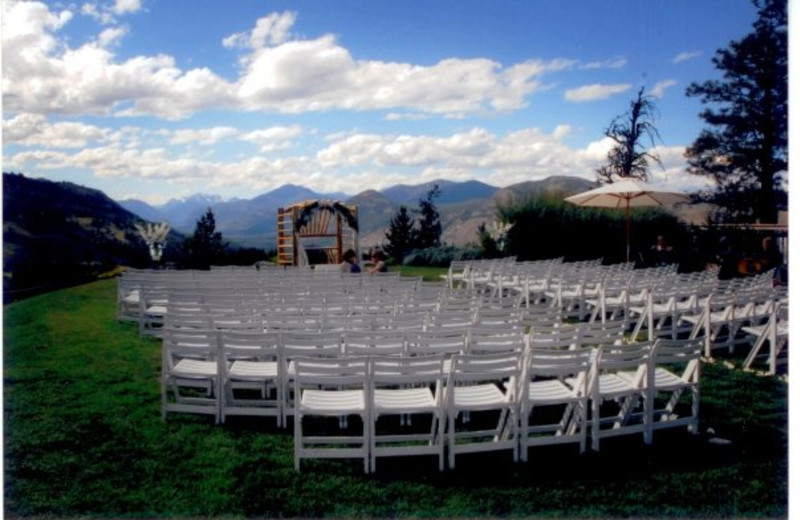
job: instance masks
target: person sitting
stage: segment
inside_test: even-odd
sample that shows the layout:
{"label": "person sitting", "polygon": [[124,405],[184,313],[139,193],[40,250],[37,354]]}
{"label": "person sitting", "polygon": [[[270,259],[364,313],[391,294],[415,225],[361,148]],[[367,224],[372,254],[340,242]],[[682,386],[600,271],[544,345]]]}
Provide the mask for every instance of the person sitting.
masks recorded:
{"label": "person sitting", "polygon": [[656,266],[661,266],[670,264],[675,262],[674,248],[669,244],[664,235],[658,235],[657,237],[656,244],[652,247],[651,254],[651,265]]}
{"label": "person sitting", "polygon": [[385,261],[385,257],[382,251],[377,249],[372,252],[371,259],[372,265],[368,270],[369,274],[381,273],[389,271]]}
{"label": "person sitting", "polygon": [[343,260],[340,265],[340,269],[342,273],[360,273],[361,271],[360,267],[358,264],[357,253],[352,249],[348,249],[343,255]]}
{"label": "person sitting", "polygon": [[762,240],[761,263],[761,271],[765,272],[783,265],[783,256],[776,244],[775,239],[771,236],[767,236]]}

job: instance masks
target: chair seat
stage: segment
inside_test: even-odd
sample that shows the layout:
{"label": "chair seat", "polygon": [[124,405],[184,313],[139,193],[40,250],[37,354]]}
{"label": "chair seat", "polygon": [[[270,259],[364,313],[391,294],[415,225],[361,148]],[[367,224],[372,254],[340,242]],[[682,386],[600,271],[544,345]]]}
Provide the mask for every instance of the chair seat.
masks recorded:
{"label": "chair seat", "polygon": [[495,384],[478,384],[480,385],[455,387],[454,392],[454,404],[456,408],[461,408],[475,410],[486,407],[493,408],[497,406],[508,402],[508,397]]}
{"label": "chair seat", "polygon": [[194,359],[181,359],[173,368],[170,372],[172,375],[182,377],[205,377],[216,376],[218,365],[216,361],[206,361]]}
{"label": "chair seat", "polygon": [[363,390],[321,390],[308,389],[303,390],[300,405],[305,413],[306,412],[337,415],[343,413],[357,413],[365,410],[365,395]]}
{"label": "chair seat", "polygon": [[660,390],[673,390],[687,385],[687,383],[679,376],[665,369],[658,367],[655,371],[654,375],[655,381],[655,387]]}
{"label": "chair seat", "polygon": [[122,301],[125,303],[130,304],[138,304],[140,300],[140,296],[139,291],[132,291],[132,292],[125,296]]}
{"label": "chair seat", "polygon": [[616,374],[607,374],[600,376],[598,382],[600,395],[606,399],[621,396],[628,395],[637,388],[629,381],[627,377]]}
{"label": "chair seat", "polygon": [[529,385],[528,400],[537,404],[556,403],[561,403],[571,398],[580,399],[575,395],[575,391],[562,382],[557,380],[544,380],[546,381],[531,382]]}
{"label": "chair seat", "polygon": [[437,408],[437,404],[431,392],[428,388],[407,388],[405,389],[376,389],[373,394],[374,404],[376,411],[390,412],[398,410],[409,411],[429,411]]}
{"label": "chair seat", "polygon": [[245,379],[255,379],[276,378],[278,374],[278,363],[266,361],[254,361],[238,360],[233,363],[228,372],[229,377],[240,380]]}
{"label": "chair seat", "polygon": [[166,305],[152,305],[146,308],[146,313],[150,315],[159,316],[166,315],[167,311]]}

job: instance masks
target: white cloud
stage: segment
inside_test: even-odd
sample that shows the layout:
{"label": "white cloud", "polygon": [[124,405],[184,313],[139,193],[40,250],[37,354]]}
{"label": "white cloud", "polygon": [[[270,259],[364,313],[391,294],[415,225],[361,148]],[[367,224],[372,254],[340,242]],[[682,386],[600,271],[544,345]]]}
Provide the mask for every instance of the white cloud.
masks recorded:
{"label": "white cloud", "polygon": [[114,27],[103,30],[100,34],[97,39],[98,45],[105,48],[118,43],[121,38],[127,33],[127,29],[123,27]]}
{"label": "white cloud", "polygon": [[400,113],[392,112],[387,114],[384,118],[387,121],[416,121],[428,119],[430,116],[426,115],[428,114],[410,112],[412,113]]}
{"label": "white cloud", "polygon": [[553,132],[552,137],[557,140],[560,140],[567,136],[571,133],[572,129],[570,125],[566,124],[562,124],[557,126]]}
{"label": "white cloud", "polygon": [[526,97],[541,87],[536,76],[564,67],[560,60],[549,62],[528,62],[503,69],[499,63],[486,59],[445,59],[431,66],[354,60],[346,48],[339,46],[332,34],[313,40],[293,41],[274,47],[259,49],[254,53],[238,83],[238,97],[244,109],[296,113],[334,109],[365,110],[405,108],[418,113],[456,114],[484,111],[489,109],[502,110],[518,109],[527,105]]}
{"label": "white cloud", "polygon": [[141,8],[141,0],[116,0],[114,4],[111,8],[111,11],[118,15],[121,15],[127,13],[133,13],[138,12]]}
{"label": "white cloud", "polygon": [[262,152],[267,152],[289,148],[293,145],[291,140],[302,135],[304,129],[299,125],[293,125],[291,126],[276,126],[260,130],[252,131],[241,136],[239,139],[257,144]]}
{"label": "white cloud", "polygon": [[3,138],[6,144],[16,144],[26,146],[40,146],[58,148],[76,148],[85,147],[88,143],[105,139],[110,134],[109,130],[77,122],[68,122],[48,123],[44,116],[32,114],[19,114],[3,122]]}
{"label": "white cloud", "polygon": [[169,139],[170,144],[177,145],[195,143],[208,146],[215,144],[223,140],[233,138],[242,133],[234,127],[217,127],[197,129],[183,129],[167,133],[172,135]]}
{"label": "white cloud", "polygon": [[[3,91],[5,108],[14,112],[134,116],[149,115],[169,119],[182,119],[200,110],[215,109],[299,113],[329,110],[402,110],[417,114],[437,114],[450,118],[462,118],[471,113],[514,110],[527,106],[529,95],[549,87],[541,83],[543,75],[572,67],[575,60],[531,60],[506,67],[490,59],[445,59],[431,65],[356,59],[330,35],[308,40],[289,40],[296,14],[290,12],[274,13],[259,20],[251,31],[226,37],[224,45],[246,48],[241,60],[241,76],[234,82],[227,81],[208,68],[182,70],[169,55],[142,55],[120,60],[110,48],[126,33],[123,27],[106,28],[94,41],[72,48],[56,38],[58,29],[71,18],[68,10],[56,15],[43,5],[11,2],[3,2],[5,24],[14,29],[3,32],[3,45],[21,51],[3,57]],[[142,7],[138,2],[114,4],[113,13],[129,13]],[[81,9],[85,14],[101,16],[108,11],[90,2]]]}
{"label": "white cloud", "polygon": [[662,98],[667,88],[672,87],[678,84],[677,80],[671,79],[658,82],[652,89],[650,94],[657,98]]}
{"label": "white cloud", "polygon": [[117,0],[111,5],[107,5],[94,2],[86,2],[81,7],[81,14],[88,16],[96,20],[102,24],[111,24],[116,22],[116,17],[132,13],[136,13],[142,9],[141,0]]}
{"label": "white cloud", "polygon": [[[560,141],[569,131],[568,125],[559,125],[550,135],[534,127],[499,136],[479,127],[446,137],[426,136],[359,134],[342,136],[317,154],[317,162],[327,171],[339,171],[343,169],[365,168],[391,172],[401,168],[414,168],[414,174],[406,174],[405,182],[416,183],[443,177],[464,180],[478,178],[499,186],[557,175],[573,175],[592,179],[596,168],[605,157],[610,143],[593,144],[585,149],[573,150]],[[387,186],[392,184],[376,177],[369,186]]]}
{"label": "white cloud", "polygon": [[612,59],[607,60],[590,62],[580,65],[579,68],[584,69],[590,70],[599,69],[620,69],[624,67],[628,63],[628,59],[624,57],[620,56]]}
{"label": "white cloud", "polygon": [[593,84],[567,90],[564,96],[565,100],[573,102],[587,102],[606,99],[614,95],[626,92],[631,88],[631,84]]}
{"label": "white cloud", "polygon": [[698,51],[692,51],[690,52],[682,52],[677,55],[672,59],[672,63],[676,64],[679,63],[690,60],[700,57],[702,53]]}
{"label": "white cloud", "polygon": [[249,32],[241,32],[230,35],[222,40],[223,46],[227,48],[242,48],[261,49],[268,45],[272,46],[284,43],[289,39],[290,31],[296,20],[297,14],[294,12],[286,11],[282,13],[272,13],[265,17],[258,19],[254,28]]}
{"label": "white cloud", "polygon": [[[572,148],[560,140],[570,131],[567,125],[559,125],[547,132],[535,127],[502,134],[478,127],[450,135],[385,135],[370,133],[339,134],[319,140],[325,145],[317,153],[279,156],[259,155],[236,161],[206,160],[194,153],[181,154],[178,150],[157,144],[151,137],[171,139],[177,143],[216,143],[223,139],[235,138],[255,143],[265,152],[284,148],[304,132],[300,126],[272,127],[243,134],[227,126],[174,132],[163,130],[149,133],[132,126],[107,134],[98,133],[75,150],[23,150],[3,159],[7,169],[34,173],[57,170],[89,172],[96,177],[118,181],[129,179],[160,186],[174,193],[184,188],[192,191],[202,184],[203,190],[235,188],[254,194],[269,190],[286,183],[299,183],[319,191],[341,191],[354,194],[368,188],[379,189],[398,183],[415,184],[439,178],[458,180],[478,179],[500,187],[561,174],[594,180],[596,168],[602,164],[612,143],[607,137],[580,148]],[[684,147],[658,147],[665,170],[652,166],[653,181],[688,190],[707,183],[706,179],[685,174]],[[22,120],[10,126],[19,140],[24,136]],[[40,139],[56,135],[55,129],[67,130],[54,124]],[[29,126],[41,121],[27,115]],[[77,141],[77,129],[73,127],[72,137]],[[89,127],[84,132],[98,131]]]}

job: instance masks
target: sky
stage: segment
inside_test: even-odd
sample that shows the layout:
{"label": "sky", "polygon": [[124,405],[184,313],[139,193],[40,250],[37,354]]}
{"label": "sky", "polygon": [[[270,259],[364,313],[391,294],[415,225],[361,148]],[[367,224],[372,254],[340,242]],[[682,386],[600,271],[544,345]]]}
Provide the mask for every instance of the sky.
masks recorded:
{"label": "sky", "polygon": [[97,188],[117,200],[135,198],[154,204],[198,193],[249,199],[289,183],[324,192],[356,193],[398,184],[418,184],[438,179],[457,181],[476,180],[500,187],[555,175],[571,175],[593,180],[611,145],[602,133],[615,117],[624,115],[641,87],[656,102],[659,137],[655,147],[664,167],[653,165],[650,175],[656,183],[691,192],[706,185],[706,178],[685,174],[684,151],[703,129],[700,99],[685,96],[687,85],[721,77],[712,60],[716,51],[749,33],[757,13],[750,0],[230,0],[182,0],[34,1],[2,0],[2,170]]}

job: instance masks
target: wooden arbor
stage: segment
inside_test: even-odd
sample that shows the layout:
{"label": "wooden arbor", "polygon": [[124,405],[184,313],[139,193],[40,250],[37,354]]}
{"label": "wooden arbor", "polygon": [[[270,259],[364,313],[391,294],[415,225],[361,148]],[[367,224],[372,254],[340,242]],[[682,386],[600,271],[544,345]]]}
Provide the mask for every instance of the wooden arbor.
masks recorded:
{"label": "wooden arbor", "polygon": [[358,250],[358,212],[356,206],[343,204],[337,201],[321,200],[300,202],[290,206],[279,208],[277,214],[278,265],[308,265],[341,263],[343,252],[349,249]]}

